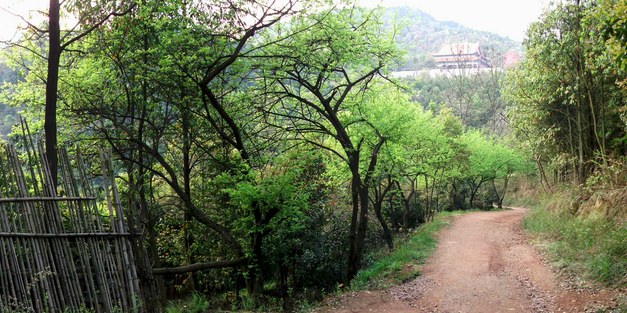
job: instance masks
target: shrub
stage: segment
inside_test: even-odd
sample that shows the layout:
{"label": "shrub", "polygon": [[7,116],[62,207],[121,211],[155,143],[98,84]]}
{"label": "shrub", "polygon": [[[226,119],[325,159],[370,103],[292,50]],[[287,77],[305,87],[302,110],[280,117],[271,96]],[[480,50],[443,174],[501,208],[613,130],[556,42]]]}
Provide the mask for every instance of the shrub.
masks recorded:
{"label": "shrub", "polygon": [[[627,282],[627,229],[622,222],[608,218],[599,214],[590,214],[583,216],[573,214],[571,208],[562,206],[556,208],[555,203],[566,203],[572,200],[570,193],[556,194],[542,206],[534,209],[527,217],[523,225],[545,245],[550,257],[557,266],[569,272],[583,274],[584,277],[610,285],[626,286]],[[555,210],[544,209],[555,206]]]}

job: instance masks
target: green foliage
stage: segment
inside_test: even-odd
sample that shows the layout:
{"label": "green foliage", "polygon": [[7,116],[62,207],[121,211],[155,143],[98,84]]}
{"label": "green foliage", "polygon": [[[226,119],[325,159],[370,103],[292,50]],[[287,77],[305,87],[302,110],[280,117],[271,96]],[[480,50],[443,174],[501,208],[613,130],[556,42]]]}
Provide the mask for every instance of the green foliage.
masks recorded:
{"label": "green foliage", "polygon": [[[605,0],[599,2],[595,8],[590,18],[592,23],[598,21],[602,38],[606,44],[606,48],[610,54],[615,58],[614,60],[623,75],[627,70],[627,48],[626,44],[627,38],[627,2],[616,0]],[[627,80],[623,79],[620,83],[623,88],[627,88]]]}
{"label": "green foliage", "polygon": [[307,194],[303,192],[296,180],[300,170],[295,164],[286,163],[278,166],[286,166],[283,168],[269,167],[264,170],[263,174],[252,170],[249,174],[255,178],[240,181],[230,188],[222,191],[228,194],[232,205],[239,208],[245,212],[251,210],[253,206],[261,207],[262,212],[265,213],[277,206],[281,207],[279,215],[277,219],[290,225],[289,227],[270,224],[263,225],[264,229],[256,229],[250,212],[244,214],[245,218],[238,221],[240,230],[251,234],[256,231],[260,231],[264,232],[271,228],[294,231],[298,231],[301,226],[299,221],[303,219],[302,213],[307,207]]}
{"label": "green foliage", "polygon": [[[19,120],[18,110],[14,107],[9,106],[2,101],[0,96],[0,140],[6,137],[11,131],[13,126],[17,124]],[[18,79],[17,72],[9,67],[2,58],[2,54],[0,52],[0,90],[5,88],[3,84],[11,84],[16,83]]]}
{"label": "green foliage", "polygon": [[435,251],[437,243],[436,238],[437,232],[447,225],[451,215],[458,214],[460,212],[446,212],[437,214],[434,220],[423,225],[408,235],[409,237],[406,242],[401,243],[398,248],[393,251],[389,254],[383,256],[367,268],[361,270],[351,284],[351,289],[355,290],[370,289],[374,288],[378,289],[402,283],[412,279],[420,275],[420,270],[421,266],[430,255]]}
{"label": "green foliage", "polygon": [[523,155],[517,151],[482,134],[476,131],[468,131],[462,137],[462,142],[469,151],[469,176],[478,176],[490,179],[502,178],[512,173],[525,173],[530,168]]}
{"label": "green foliage", "polygon": [[616,46],[607,46],[600,35],[606,28],[602,18],[610,18],[595,11],[608,9],[609,1],[598,8],[595,1],[564,1],[552,5],[539,20],[529,28],[525,59],[516,70],[509,73],[505,90],[506,98],[515,103],[509,113],[515,134],[519,141],[531,151],[536,161],[560,173],[556,180],[582,184],[599,163],[607,163],[612,156],[622,155],[626,152],[624,113],[625,93],[620,87],[624,74],[620,64],[612,61],[607,48]]}
{"label": "green foliage", "polygon": [[[585,217],[577,216],[569,213],[569,209],[562,207],[555,211],[551,211],[543,208],[549,203],[545,202],[529,214],[524,222],[524,226],[537,237],[548,252],[557,266],[568,271],[606,284],[624,287],[627,283],[627,261],[625,257],[627,253],[627,230],[622,223],[609,220],[602,216],[596,215]],[[553,196],[549,202],[559,201],[559,196]]]}
{"label": "green foliage", "polygon": [[200,293],[194,292],[190,298],[185,300],[170,303],[166,309],[166,313],[201,313],[208,312],[210,308],[210,302],[208,298]]}

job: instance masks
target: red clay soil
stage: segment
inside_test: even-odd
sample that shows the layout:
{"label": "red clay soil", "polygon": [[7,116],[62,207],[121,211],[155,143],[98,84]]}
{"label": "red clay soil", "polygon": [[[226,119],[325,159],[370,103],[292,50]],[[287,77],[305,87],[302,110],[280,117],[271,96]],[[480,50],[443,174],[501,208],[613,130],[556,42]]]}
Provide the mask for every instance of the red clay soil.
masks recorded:
{"label": "red clay soil", "polygon": [[537,251],[529,244],[520,224],[527,209],[514,209],[504,211],[471,213],[455,217],[451,226],[443,230],[438,237],[439,244],[436,251],[422,268],[422,275],[411,282],[382,291],[367,291],[348,293],[326,299],[324,305],[313,312],[332,312],[344,313],[353,312],[550,312],[620,312],[619,301],[624,301],[625,290],[606,289],[581,286],[575,287],[572,279],[556,274]]}

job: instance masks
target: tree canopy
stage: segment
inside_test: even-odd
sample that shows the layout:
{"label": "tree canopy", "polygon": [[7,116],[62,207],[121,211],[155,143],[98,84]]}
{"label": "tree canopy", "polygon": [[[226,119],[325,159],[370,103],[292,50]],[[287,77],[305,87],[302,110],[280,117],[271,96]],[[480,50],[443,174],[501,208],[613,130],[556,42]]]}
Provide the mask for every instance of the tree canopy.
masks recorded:
{"label": "tree canopy", "polygon": [[132,231],[146,239],[134,243],[145,306],[155,312],[163,308],[163,300],[199,292],[213,297],[216,307],[280,305],[287,310],[311,290],[335,290],[339,284],[349,284],[381,246],[394,247],[394,235],[429,221],[441,210],[502,208],[510,178],[532,173],[534,160],[544,184],[548,184],[546,166],[560,179],[582,183],[589,175],[625,155],[624,17],[616,12],[625,8],[620,1],[557,3],[529,28],[525,59],[514,69],[496,69],[480,75],[460,75],[443,79],[394,80],[388,74],[402,63],[403,50],[396,45],[399,33],[381,9],[365,9],[348,2],[146,0],[139,2],[93,2],[65,1],[66,10],[79,18],[78,29],[58,30],[61,43],[47,42],[49,34],[33,25],[22,41],[6,52],[10,65],[20,72],[20,79],[4,80],[2,100],[25,116],[35,136],[43,138],[47,87],[51,81],[47,68],[56,60],[42,57],[56,46],[58,57],[58,91],[53,91],[59,144],[83,144],[86,155],[95,155],[94,146],[113,151],[117,180]]}

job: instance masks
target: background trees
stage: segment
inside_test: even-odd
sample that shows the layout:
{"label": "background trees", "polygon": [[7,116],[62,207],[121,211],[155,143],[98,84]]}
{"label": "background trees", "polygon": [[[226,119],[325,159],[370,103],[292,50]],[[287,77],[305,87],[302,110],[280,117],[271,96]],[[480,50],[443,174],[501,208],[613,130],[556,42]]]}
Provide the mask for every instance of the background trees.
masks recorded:
{"label": "background trees", "polygon": [[[624,95],[619,86],[621,80],[619,64],[608,60],[612,59],[601,35],[601,22],[593,14],[596,4],[588,1],[559,3],[547,11],[540,21],[531,26],[525,43],[527,56],[521,65],[509,78],[508,97],[518,104],[511,113],[514,129],[521,138],[526,138],[538,163],[548,163],[553,171],[554,181],[570,181],[581,184],[601,165],[606,164],[611,155],[625,155],[625,128],[619,117]],[[617,4],[605,2],[606,7]]]}
{"label": "background trees", "polygon": [[[258,1],[144,1],[129,7],[128,13],[102,23],[111,9],[104,4],[95,12],[74,4],[88,26],[70,46],[78,52],[62,54],[58,93],[61,141],[106,146],[117,156],[116,171],[133,229],[145,239],[134,242],[146,304],[159,311],[159,300],[198,291],[215,297],[218,306],[270,303],[276,298],[287,309],[295,295],[312,288],[331,290],[340,282],[349,282],[368,260],[365,256],[385,242],[391,249],[394,235],[399,229],[413,228],[432,218],[437,211],[501,204],[508,176],[524,158],[469,127],[445,107],[430,111],[411,99],[401,84],[392,82],[385,76],[401,55],[379,11],[360,9],[347,4],[331,7],[317,3],[278,3]],[[12,55],[15,63],[27,67],[22,81],[7,85],[5,96],[15,106],[24,105],[34,130],[40,130],[44,116],[32,103],[42,103],[48,63],[38,57],[45,45],[33,39]]]}

